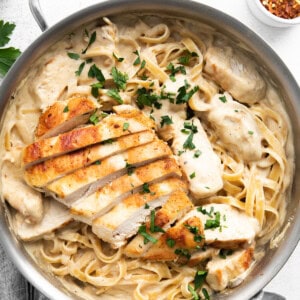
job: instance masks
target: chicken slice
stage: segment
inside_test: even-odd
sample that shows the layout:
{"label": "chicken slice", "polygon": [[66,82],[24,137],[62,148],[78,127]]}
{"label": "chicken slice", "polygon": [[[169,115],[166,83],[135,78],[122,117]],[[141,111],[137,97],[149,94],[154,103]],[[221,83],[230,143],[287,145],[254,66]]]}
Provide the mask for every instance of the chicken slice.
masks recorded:
{"label": "chicken slice", "polygon": [[256,219],[248,216],[243,212],[227,204],[208,204],[194,209],[185,216],[187,217],[196,216],[200,218],[205,228],[205,244],[218,248],[231,249],[236,249],[246,244],[250,245],[254,241],[255,237],[259,230],[259,225]]}
{"label": "chicken slice", "polygon": [[52,201],[51,199],[44,199],[43,203],[45,212],[43,218],[39,223],[35,224],[27,224],[25,217],[18,213],[13,217],[12,222],[14,231],[19,238],[25,241],[29,241],[36,240],[40,238],[46,234],[50,233],[57,229],[62,227],[72,221],[72,217],[68,209],[61,204],[56,201]]}
{"label": "chicken slice", "polygon": [[24,178],[27,184],[35,188],[40,188],[51,182],[72,172],[82,167],[84,167],[110,156],[118,154],[131,148],[151,142],[155,136],[155,132],[147,130],[149,131],[140,132],[124,136],[118,138],[112,143],[98,144],[53,158],[27,168],[24,173]]}
{"label": "chicken slice", "polygon": [[216,291],[221,291],[225,289],[229,284],[232,280],[239,276],[249,269],[252,263],[254,250],[251,246],[247,249],[239,250],[230,255],[226,256],[226,259],[219,257],[215,257],[210,261],[208,263],[206,267],[208,271],[206,279],[207,282],[212,289]]}
{"label": "chicken slice", "polygon": [[27,223],[39,223],[43,216],[43,201],[42,197],[40,193],[34,190],[24,183],[21,174],[20,170],[13,164],[7,161],[6,160],[3,164],[1,172],[2,182],[5,184],[2,184],[2,193],[3,197],[11,206],[22,214]]}
{"label": "chicken slice", "polygon": [[[183,217],[186,213],[192,209],[193,205],[188,197],[185,192],[181,191],[174,191],[170,196],[165,204],[156,212],[153,224],[164,231],[168,230],[172,224],[176,222],[179,219]],[[148,242],[143,235],[139,234],[132,240],[131,240],[124,250],[124,254],[129,257],[139,258],[143,256],[143,255],[153,244],[152,242]],[[156,242],[163,234],[163,232],[151,232],[151,225],[149,220],[145,225],[147,233],[153,237]]]}
{"label": "chicken slice", "polygon": [[72,203],[81,197],[85,197],[91,194],[104,185],[120,176],[125,175],[123,174],[133,172],[133,168],[150,163],[156,160],[170,156],[172,152],[168,145],[164,142],[158,139],[157,139],[152,142],[147,144],[132,148],[127,151],[121,153],[107,158],[89,166],[79,169],[73,173],[61,178],[46,186],[44,190],[56,199],[63,202],[64,204],[68,204]]}
{"label": "chicken slice", "polygon": [[[51,138],[39,140],[29,145],[23,149],[22,158],[22,164],[28,167],[34,163],[38,163],[47,159],[91,145],[113,139],[133,133],[144,131],[149,129],[149,122],[147,120],[146,125],[141,122],[142,118],[126,118],[115,115],[110,115],[94,126],[89,126],[73,129],[73,130]],[[124,130],[124,124],[126,124],[128,129]],[[144,117],[144,119],[149,119],[149,118]]]}
{"label": "chicken slice", "polygon": [[227,93],[223,94],[218,94],[213,97],[211,103],[212,107],[206,114],[207,119],[214,128],[217,135],[224,144],[227,149],[233,153],[235,153],[237,157],[241,157],[244,161],[252,161],[259,160],[262,155],[262,136],[254,118],[247,107],[232,99],[232,97]]}
{"label": "chicken slice", "polygon": [[75,202],[71,207],[71,212],[75,218],[86,223],[91,224],[93,219],[105,213],[125,198],[137,191],[148,193],[148,184],[155,183],[163,180],[169,177],[174,176],[181,177],[181,172],[174,158],[166,158],[135,169],[132,175],[127,174],[114,180],[110,183],[101,188],[96,192]]}
{"label": "chicken slice", "polygon": [[189,190],[196,199],[207,197],[216,193],[223,187],[222,172],[221,162],[219,157],[214,152],[206,134],[198,118],[195,117],[187,121],[181,120],[176,122],[176,126],[174,129],[174,134],[172,146],[173,152],[178,155],[178,161],[189,183]]}
{"label": "chicken slice", "polygon": [[115,206],[112,210],[102,216],[97,218],[93,221],[92,228],[93,232],[101,239],[111,244],[115,249],[125,244],[127,239],[136,234],[140,225],[145,222],[147,216],[149,216],[151,210],[163,205],[167,200],[169,194],[177,190],[182,190],[187,192],[187,187],[185,182],[178,178],[168,178],[161,182],[150,185],[149,188],[152,192],[147,194],[136,193],[128,197]]}
{"label": "chicken slice", "polygon": [[212,77],[222,88],[230,93],[237,100],[244,103],[252,104],[262,99],[266,93],[266,84],[262,77],[257,69],[257,64],[248,56],[240,50],[227,46],[222,48],[218,47],[209,47],[205,56],[205,64],[204,71]]}
{"label": "chicken slice", "polygon": [[220,249],[211,247],[203,247],[203,248],[193,253],[192,253],[191,257],[188,262],[188,266],[194,267],[195,266],[212,258],[213,257],[218,255],[220,251]]}
{"label": "chicken slice", "polygon": [[84,96],[78,96],[72,98],[67,101],[57,101],[44,112],[40,115],[39,122],[35,134],[36,138],[48,138],[68,131],[76,127],[85,123],[89,120],[90,115],[96,110],[97,106],[94,101],[91,100]]}
{"label": "chicken slice", "polygon": [[147,252],[142,255],[143,259],[159,261],[166,261],[189,260],[191,253],[195,251],[199,247],[203,246],[204,240],[204,229],[201,221],[197,216],[192,216],[192,217],[181,220],[172,227],[167,230],[166,233],[161,236],[157,243],[151,246]]}

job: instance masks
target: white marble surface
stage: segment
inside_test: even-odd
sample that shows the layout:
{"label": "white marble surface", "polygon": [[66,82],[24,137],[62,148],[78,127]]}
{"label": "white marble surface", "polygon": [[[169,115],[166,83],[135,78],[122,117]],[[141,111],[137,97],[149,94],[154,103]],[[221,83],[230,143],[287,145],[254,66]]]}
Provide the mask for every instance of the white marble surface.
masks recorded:
{"label": "white marble surface", "polygon": [[[216,8],[230,15],[244,23],[264,39],[278,54],[286,64],[300,85],[300,26],[282,29],[269,27],[259,22],[249,11],[245,0],[196,0]],[[0,0],[0,19],[13,22],[17,25],[13,36],[12,37],[11,44],[23,50],[41,33],[38,27],[31,16],[28,5],[27,0]],[[274,279],[266,286],[265,290],[283,295],[289,300],[300,300],[300,243],[287,263]],[[45,0],[40,0],[41,6],[47,19],[50,26],[78,9],[101,1],[97,0],[64,0],[66,1],[53,0],[49,1]]]}

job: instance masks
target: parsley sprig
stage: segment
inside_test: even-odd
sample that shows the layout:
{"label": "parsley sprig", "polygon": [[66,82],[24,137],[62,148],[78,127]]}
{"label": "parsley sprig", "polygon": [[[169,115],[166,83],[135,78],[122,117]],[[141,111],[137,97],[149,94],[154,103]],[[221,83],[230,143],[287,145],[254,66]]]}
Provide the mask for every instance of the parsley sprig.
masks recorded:
{"label": "parsley sprig", "polygon": [[[6,48],[1,48],[0,51],[0,74],[4,76],[5,75],[21,53],[21,51],[20,50],[13,47],[10,47]],[[15,24],[7,22],[5,24],[3,20],[0,20],[0,47],[2,47],[6,45],[10,40],[10,36],[14,30],[15,28]]]}

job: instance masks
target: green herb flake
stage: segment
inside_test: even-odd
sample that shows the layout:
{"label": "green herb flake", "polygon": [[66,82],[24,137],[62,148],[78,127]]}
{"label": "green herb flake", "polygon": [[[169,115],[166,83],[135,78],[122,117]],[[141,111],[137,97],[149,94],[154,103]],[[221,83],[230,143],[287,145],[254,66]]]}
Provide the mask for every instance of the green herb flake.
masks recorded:
{"label": "green herb flake", "polygon": [[103,86],[103,84],[99,82],[98,83],[92,84],[91,87],[91,93],[96,99],[99,95],[99,88],[102,88]]}
{"label": "green herb flake", "polygon": [[215,215],[215,219],[210,219],[206,220],[205,227],[205,229],[213,229],[219,227],[220,227],[220,219],[221,215],[220,212],[215,212],[214,215]]}
{"label": "green herb flake", "polygon": [[235,109],[234,112],[239,112],[239,110]]}
{"label": "green herb flake", "polygon": [[196,147],[193,142],[193,137],[194,135],[195,134],[191,133],[190,134],[184,143],[183,146],[184,149],[188,149],[192,150],[196,148]]}
{"label": "green herb flake", "polygon": [[191,285],[188,285],[188,289],[192,296],[193,297],[192,300],[199,300],[200,299],[199,296],[195,290]]}
{"label": "green herb flake", "polygon": [[173,64],[174,63],[169,63],[169,64],[166,68],[166,69],[171,72],[170,73],[169,78],[174,82],[176,81],[175,76],[178,72],[181,72],[181,74],[186,75],[186,71],[184,67],[182,66],[175,67]]}
{"label": "green herb flake", "polygon": [[196,86],[192,89],[188,91],[187,92],[188,87],[187,86],[189,85],[184,85],[178,89],[178,93],[176,99],[176,104],[183,104],[188,102],[193,95],[195,93],[200,89],[198,88],[200,87]]}
{"label": "green herb flake", "polygon": [[82,51],[82,54],[85,54],[88,48],[95,42],[96,38],[96,31],[94,31],[90,37],[87,47]]}
{"label": "green herb flake", "polygon": [[190,132],[190,130],[183,128],[185,129],[181,129],[181,132],[185,134],[189,134]]}
{"label": "green herb flake", "polygon": [[219,253],[219,257],[223,259],[226,259],[228,255],[229,256],[233,254],[233,250],[229,249],[221,249]]}
{"label": "green herb flake", "polygon": [[99,123],[99,118],[97,114],[95,113],[94,113],[90,116],[89,120],[92,124],[97,125],[95,124]]}
{"label": "green herb flake", "polygon": [[139,228],[138,233],[144,237],[144,244],[148,244],[146,243],[150,242],[154,244],[157,243],[158,240],[146,232],[146,225],[141,225]]}
{"label": "green herb flake", "polygon": [[194,171],[193,173],[189,175],[190,179],[192,179],[196,177],[196,173]]}
{"label": "green herb flake", "polygon": [[69,107],[67,106],[65,106],[63,110],[64,114],[65,113],[69,112]]}
{"label": "green herb flake", "polygon": [[78,76],[80,76],[84,68],[85,64],[85,62],[82,62],[79,67],[77,71],[75,71],[75,75]]}
{"label": "green herb flake", "polygon": [[138,50],[134,51],[133,53],[137,55],[137,57],[133,63],[134,66],[139,65],[141,62],[140,56]]}
{"label": "green herb flake", "polygon": [[158,109],[160,109],[162,105],[162,104],[158,102],[159,98],[159,96],[155,94],[152,93],[152,90],[148,90],[145,88],[141,88],[137,90],[137,104],[140,109],[143,109],[145,105],[146,106],[152,107],[153,106]]}
{"label": "green herb flake", "polygon": [[123,125],[123,131],[129,130],[128,129],[130,125],[128,122],[124,122]]}
{"label": "green herb flake", "polygon": [[193,157],[196,158],[201,157],[199,156],[203,153],[199,150],[196,150]]}
{"label": "green herb flake", "polygon": [[204,239],[206,238],[202,235],[200,235],[196,234],[195,236],[194,234],[194,241],[199,243],[200,242]]}
{"label": "green herb flake", "polygon": [[199,228],[196,226],[192,226],[188,224],[184,224],[184,225],[191,233],[196,234],[198,233]]}
{"label": "green herb flake", "polygon": [[96,165],[101,165],[101,161],[99,160],[98,160],[93,163]]}
{"label": "green herb flake", "polygon": [[166,242],[168,246],[168,247],[173,248],[175,245],[175,240],[171,238],[168,238],[166,241]]}
{"label": "green herb flake", "polygon": [[146,203],[144,207],[145,209],[149,209],[150,207],[148,203]]}
{"label": "green herb flake", "polygon": [[108,139],[103,141],[99,144],[105,145],[103,144],[111,144],[116,141],[114,140],[116,139]]}
{"label": "green herb flake", "polygon": [[249,135],[253,135],[255,133],[252,131],[248,131],[248,133]]}
{"label": "green herb flake", "polygon": [[173,124],[172,118],[168,117],[170,116],[164,115],[166,116],[161,116],[161,123],[160,121],[161,128],[165,125],[169,125]]}
{"label": "green herb flake", "polygon": [[140,69],[143,69],[146,65],[146,61],[144,59],[141,64]]}
{"label": "green herb flake", "polygon": [[147,193],[151,193],[150,189],[149,188],[149,184],[148,183],[144,183],[142,186],[142,190],[141,193],[143,194]]}
{"label": "green herb flake", "polygon": [[188,52],[187,54],[178,58],[178,61],[180,64],[187,65],[189,64],[191,58],[194,57],[198,57],[198,54],[195,52]]}
{"label": "green herb flake", "polygon": [[96,78],[102,85],[102,87],[103,87],[105,80],[105,78],[101,70],[94,64],[90,67],[88,74],[88,77],[92,78]]}
{"label": "green herb flake", "polygon": [[204,288],[202,288],[202,292],[204,297],[204,300],[210,300],[210,297],[207,290]]}
{"label": "green herb flake", "polygon": [[69,58],[76,60],[78,60],[80,57],[80,55],[76,53],[69,52],[66,54],[70,57]]}
{"label": "green herb flake", "polygon": [[187,258],[188,259],[190,259],[191,255],[188,249],[181,248],[177,248],[174,252],[176,255],[183,256]]}
{"label": "green herb flake", "polygon": [[226,96],[222,96],[218,98],[220,99],[219,100],[224,103],[228,102],[227,101]]}
{"label": "green herb flake", "polygon": [[85,60],[87,64],[88,63],[89,64],[93,62],[93,59],[91,58],[89,58]]}
{"label": "green herb flake", "polygon": [[116,57],[118,56],[114,53],[113,52],[113,57],[119,62],[121,62],[125,59],[121,57]]}
{"label": "green herb flake", "polygon": [[196,289],[201,288],[204,283],[205,280],[208,273],[209,272],[202,270],[198,270],[200,271],[197,271],[194,278],[194,282],[195,290],[198,290]]}
{"label": "green herb flake", "polygon": [[122,104],[124,103],[117,89],[110,89],[107,91],[107,95],[109,96],[118,102],[118,104]]}
{"label": "green herb flake", "polygon": [[150,217],[150,230],[153,234],[154,233],[155,221],[155,210],[151,210]]}
{"label": "green herb flake", "polygon": [[186,151],[183,150],[179,150],[177,155],[180,156]]}
{"label": "green herb flake", "polygon": [[128,74],[124,73],[123,73],[120,71],[115,67],[113,67],[111,71],[111,74],[116,85],[118,89],[124,90],[126,89],[126,85],[128,78],[129,80]]}
{"label": "green herb flake", "polygon": [[127,170],[127,174],[130,176],[135,172],[133,171],[137,168],[131,164],[130,165],[127,161],[126,163],[126,166],[125,166]]}
{"label": "green herb flake", "polygon": [[198,132],[197,125],[196,127],[193,123],[193,120],[190,124],[190,122],[184,122],[184,128],[190,130],[194,133],[197,133]]}

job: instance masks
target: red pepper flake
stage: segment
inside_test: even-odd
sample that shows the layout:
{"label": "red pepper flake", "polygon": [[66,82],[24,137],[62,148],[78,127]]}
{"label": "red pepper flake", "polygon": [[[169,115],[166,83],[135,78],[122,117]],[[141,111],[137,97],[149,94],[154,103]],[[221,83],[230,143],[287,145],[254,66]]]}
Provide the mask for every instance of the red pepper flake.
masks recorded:
{"label": "red pepper flake", "polygon": [[300,16],[300,1],[298,0],[260,0],[260,1],[265,8],[274,15],[281,18],[288,19],[292,19]]}

